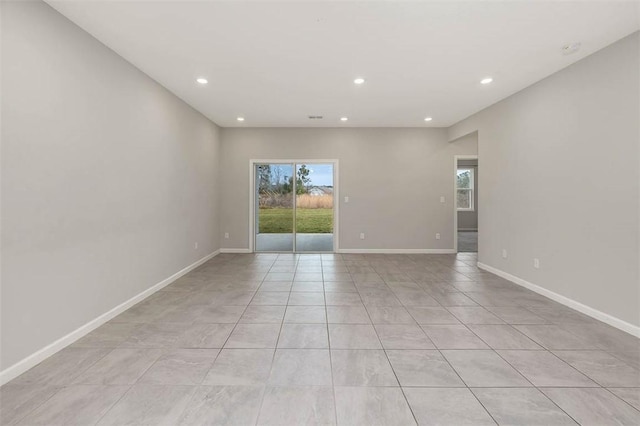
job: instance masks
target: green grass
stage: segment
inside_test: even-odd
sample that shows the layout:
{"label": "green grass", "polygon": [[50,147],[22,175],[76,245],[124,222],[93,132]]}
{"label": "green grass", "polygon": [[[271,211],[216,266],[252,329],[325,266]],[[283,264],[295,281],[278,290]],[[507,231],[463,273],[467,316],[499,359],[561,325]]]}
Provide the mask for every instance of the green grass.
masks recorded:
{"label": "green grass", "polygon": [[[302,209],[298,208],[296,211],[297,221],[296,231],[299,233],[333,233],[333,209]],[[259,233],[291,233],[293,229],[293,209],[281,208],[270,208],[264,209],[262,207],[259,211]]]}

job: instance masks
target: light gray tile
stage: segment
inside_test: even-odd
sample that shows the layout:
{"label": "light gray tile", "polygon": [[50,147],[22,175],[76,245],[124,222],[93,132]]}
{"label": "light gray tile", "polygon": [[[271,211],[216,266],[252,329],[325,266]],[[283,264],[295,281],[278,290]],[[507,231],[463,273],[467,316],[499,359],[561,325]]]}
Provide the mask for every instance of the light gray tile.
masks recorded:
{"label": "light gray tile", "polygon": [[269,377],[275,349],[223,349],[218,355],[203,382],[206,385],[261,385],[266,383]]}
{"label": "light gray tile", "polygon": [[434,345],[419,326],[414,324],[406,325],[404,324],[374,325],[379,338],[382,344],[385,349],[435,349]]}
{"label": "light gray tile", "polygon": [[331,363],[333,375],[333,381],[335,386],[399,386],[394,373],[384,351],[380,350],[331,350]]}
{"label": "light gray tile", "polygon": [[136,323],[126,323],[110,322],[101,326],[72,344],[73,347],[115,348],[130,336],[133,331],[140,327],[140,324]]}
{"label": "light gray tile", "polygon": [[330,282],[324,281],[324,288],[325,292],[345,292],[356,293],[357,289],[355,285],[351,282]]}
{"label": "light gray tile", "polygon": [[254,323],[261,324],[274,323],[278,324],[282,323],[285,314],[286,306],[268,306],[252,305],[247,307],[239,322],[242,323]]}
{"label": "light gray tile", "polygon": [[324,292],[324,286],[322,281],[317,282],[307,281],[295,281],[293,284],[292,289],[291,287],[292,292]]}
{"label": "light gray tile", "polygon": [[640,387],[640,371],[633,368],[618,359],[607,353],[602,351],[555,351],[554,353],[568,363],[604,387]]}
{"label": "light gray tile", "polygon": [[329,347],[327,327],[325,324],[283,324],[277,346],[280,348],[296,348],[319,349],[325,349]]}
{"label": "light gray tile", "polygon": [[273,386],[331,386],[331,370],[329,350],[313,349],[278,349],[276,352],[270,377],[269,384]]}
{"label": "light gray tile", "polygon": [[324,292],[320,291],[321,292],[293,292],[291,293],[288,301],[288,305],[316,306],[325,306]]}
{"label": "light gray tile", "polygon": [[422,328],[430,339],[438,349],[486,349],[490,348],[484,342],[468,329],[465,325],[460,324],[458,325],[423,325]]}
{"label": "light gray tile", "polygon": [[387,353],[392,366],[402,386],[449,387],[464,387],[464,384],[449,364],[437,350],[388,350]]}
{"label": "light gray tile", "polygon": [[325,294],[326,305],[337,306],[363,306],[362,299],[358,293],[350,292],[332,292],[326,291]]}
{"label": "light gray tile", "polygon": [[464,294],[457,292],[433,292],[432,295],[435,300],[441,305],[447,307],[473,306],[477,306],[477,303],[475,301]]}
{"label": "light gray tile", "polygon": [[199,310],[198,309],[198,314],[194,322],[197,323],[213,323],[222,324],[220,323],[234,324],[238,321],[245,309],[245,306],[206,306]]}
{"label": "light gray tile", "polygon": [[140,379],[138,383],[155,384],[186,385],[197,385],[201,383],[207,372],[213,363],[219,351],[218,349],[176,349],[164,355],[150,367]]}
{"label": "light gray tile", "polygon": [[535,388],[477,388],[471,390],[500,425],[577,425],[572,419]]}
{"label": "light gray tile", "polygon": [[413,318],[404,307],[369,306],[367,309],[373,324],[415,324],[415,320]]}
{"label": "light gray tile", "polygon": [[509,324],[518,324],[522,325],[531,324],[546,324],[548,321],[528,310],[522,307],[485,307],[491,312]]}
{"label": "light gray tile", "polygon": [[402,306],[402,305],[395,295],[390,291],[365,291],[360,292],[361,299],[363,304],[368,307],[375,306]]}
{"label": "light gray tile", "polygon": [[628,365],[636,369],[636,370],[640,370],[640,351],[621,352],[613,351],[609,351],[609,353],[622,361]]}
{"label": "light gray tile", "polygon": [[271,387],[266,389],[257,425],[271,425],[275,426],[288,425],[334,425],[336,421],[333,388],[329,387],[317,387]]}
{"label": "light gray tile", "polygon": [[440,305],[435,299],[424,291],[420,290],[416,291],[395,291],[395,294],[399,301],[405,306],[429,306],[436,307]]}
{"label": "light gray tile", "polygon": [[181,348],[222,348],[230,335],[234,327],[234,324],[194,324],[187,327],[184,333],[179,336],[175,346]]}
{"label": "light gray tile", "polygon": [[491,417],[470,391],[465,388],[424,388],[412,387],[403,389],[414,415],[420,425],[458,426],[495,425]]}
{"label": "light gray tile", "polygon": [[403,426],[416,424],[406,400],[400,388],[392,387],[335,387],[335,393],[338,424],[351,425],[378,425],[390,426],[394,425]]}
{"label": "light gray tile", "polygon": [[326,323],[326,311],[324,306],[287,306],[284,321],[286,323]]}
{"label": "light gray tile", "polygon": [[581,373],[548,351],[542,351],[502,350],[497,352],[509,363],[537,387],[597,387],[598,385]]}
{"label": "light gray tile", "polygon": [[595,349],[595,347],[554,325],[516,325],[514,327],[542,346],[550,350],[559,349],[568,349],[572,350],[587,349]]}
{"label": "light gray tile", "polygon": [[309,273],[301,272],[297,272],[294,277],[294,281],[303,281],[301,282],[310,281],[316,282],[320,281],[323,281],[323,277],[321,272],[307,272]]}
{"label": "light gray tile", "polygon": [[280,330],[280,324],[238,324],[231,334],[224,347],[229,348],[275,348]]}
{"label": "light gray tile", "polygon": [[357,324],[370,324],[371,321],[367,312],[363,305],[359,306],[326,306],[328,323]]}
{"label": "light gray tile", "polygon": [[412,306],[407,308],[409,312],[418,323],[426,325],[460,324],[460,321],[447,310],[442,307],[434,307]]}
{"label": "light gray tile", "polygon": [[469,387],[524,387],[533,386],[528,381],[493,351],[485,350],[444,350],[442,353],[460,376]]}
{"label": "light gray tile", "polygon": [[185,425],[202,425],[206,424],[215,425],[246,425],[255,424],[263,395],[263,386],[203,386],[198,388],[176,424]]}
{"label": "light gray tile", "polygon": [[373,326],[369,325],[339,324],[329,324],[329,329],[330,347],[333,349],[383,349],[380,342]]}
{"label": "light gray tile", "polygon": [[631,405],[640,411],[640,388],[609,388],[609,390],[617,396]]}
{"label": "light gray tile", "polygon": [[265,277],[264,281],[293,281],[293,278],[295,274],[294,272],[269,272]]}
{"label": "light gray tile", "polygon": [[447,307],[448,310],[458,319],[465,324],[504,324],[504,321],[500,319],[496,316],[484,308],[479,306],[465,307]]}
{"label": "light gray tile", "polygon": [[133,332],[120,346],[124,348],[168,348],[174,346],[182,334],[186,331],[189,326],[188,324],[168,323],[154,323],[150,324],[144,324]]}
{"label": "light gray tile", "polygon": [[289,297],[289,293],[280,291],[258,291],[253,298],[250,303],[250,305],[268,305],[272,306],[281,305],[286,305],[288,301]]}
{"label": "light gray tile", "polygon": [[274,291],[281,292],[287,292],[291,291],[292,287],[292,281],[281,281],[283,282],[275,281],[268,281],[261,284],[259,288],[259,292],[270,292]]}
{"label": "light gray tile", "polygon": [[70,384],[81,374],[92,365],[111,351],[111,349],[103,348],[67,348],[62,350],[16,378],[10,383],[15,384],[24,384],[55,385],[53,386]]}
{"label": "light gray tile", "polygon": [[133,386],[106,414],[98,424],[102,426],[110,425],[114,426],[133,425],[175,425],[190,399],[195,389],[193,386],[147,385],[138,384]]}
{"label": "light gray tile", "polygon": [[111,385],[129,385],[134,384],[155,361],[163,354],[163,350],[157,349],[135,349],[124,348],[113,350],[81,374],[73,383],[80,384]]}
{"label": "light gray tile", "polygon": [[543,348],[521,333],[510,325],[479,325],[469,324],[468,328],[482,339],[487,344],[494,349],[512,349],[535,350],[542,350]]}
{"label": "light gray tile", "polygon": [[621,425],[636,425],[640,424],[640,412],[618,398],[607,390],[602,388],[540,388],[541,391],[563,410],[580,424],[586,426],[597,426],[614,424]]}
{"label": "light gray tile", "polygon": [[62,389],[24,418],[20,423],[24,425],[82,425],[95,424],[107,411],[111,406],[117,402],[128,389],[128,386],[73,385]]}
{"label": "light gray tile", "polygon": [[334,271],[326,271],[326,267],[323,274],[323,278],[325,282],[352,282],[351,275],[347,272],[340,272],[334,269]]}
{"label": "light gray tile", "polygon": [[61,388],[53,386],[29,385],[20,385],[8,384],[0,387],[0,424],[5,425],[12,425],[16,423],[26,415],[45,402]]}

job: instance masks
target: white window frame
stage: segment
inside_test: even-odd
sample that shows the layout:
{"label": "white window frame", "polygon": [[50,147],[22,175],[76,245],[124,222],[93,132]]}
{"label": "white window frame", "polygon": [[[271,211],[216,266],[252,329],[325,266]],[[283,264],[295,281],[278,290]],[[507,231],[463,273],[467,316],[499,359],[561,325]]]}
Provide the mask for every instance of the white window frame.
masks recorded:
{"label": "white window frame", "polygon": [[[475,191],[475,168],[471,166],[460,166],[462,167],[457,167],[457,171],[464,170],[470,170],[470,188],[458,188],[456,180],[456,199],[455,199],[457,211],[475,211],[474,193]],[[457,195],[459,190],[465,190],[469,191],[470,195],[470,208],[461,208],[457,206]]]}

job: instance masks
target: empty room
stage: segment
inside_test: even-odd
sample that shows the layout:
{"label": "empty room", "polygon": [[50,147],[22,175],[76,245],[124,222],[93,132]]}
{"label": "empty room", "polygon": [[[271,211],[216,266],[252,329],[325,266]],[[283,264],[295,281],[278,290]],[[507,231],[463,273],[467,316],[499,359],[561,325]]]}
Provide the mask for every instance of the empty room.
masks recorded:
{"label": "empty room", "polygon": [[0,0],[0,425],[640,425],[640,1],[356,1]]}

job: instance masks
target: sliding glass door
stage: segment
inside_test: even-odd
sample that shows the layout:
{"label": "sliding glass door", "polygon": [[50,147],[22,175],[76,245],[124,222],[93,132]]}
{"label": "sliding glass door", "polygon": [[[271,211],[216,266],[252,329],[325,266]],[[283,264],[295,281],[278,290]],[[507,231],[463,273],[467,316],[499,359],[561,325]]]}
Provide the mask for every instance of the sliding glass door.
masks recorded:
{"label": "sliding glass door", "polygon": [[255,187],[255,252],[333,252],[334,206],[334,165],[314,163],[266,163],[254,165]]}
{"label": "sliding glass door", "polygon": [[256,185],[255,238],[255,251],[278,252],[294,252],[294,189],[295,183],[293,177],[294,164],[256,164],[255,169]]}

